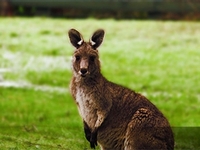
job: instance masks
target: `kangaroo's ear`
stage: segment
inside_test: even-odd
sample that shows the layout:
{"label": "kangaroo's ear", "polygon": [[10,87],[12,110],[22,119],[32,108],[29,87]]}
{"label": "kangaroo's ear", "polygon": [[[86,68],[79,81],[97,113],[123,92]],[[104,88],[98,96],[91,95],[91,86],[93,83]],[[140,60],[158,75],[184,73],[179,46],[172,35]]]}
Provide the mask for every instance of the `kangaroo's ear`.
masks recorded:
{"label": "kangaroo's ear", "polygon": [[104,30],[100,29],[96,31],[95,31],[92,36],[90,40],[90,43],[94,49],[98,48],[101,44],[103,40],[104,36],[104,32],[105,34]]}
{"label": "kangaroo's ear", "polygon": [[79,48],[84,42],[82,35],[76,30],[74,29],[70,29],[68,32],[69,38],[71,43],[74,47]]}

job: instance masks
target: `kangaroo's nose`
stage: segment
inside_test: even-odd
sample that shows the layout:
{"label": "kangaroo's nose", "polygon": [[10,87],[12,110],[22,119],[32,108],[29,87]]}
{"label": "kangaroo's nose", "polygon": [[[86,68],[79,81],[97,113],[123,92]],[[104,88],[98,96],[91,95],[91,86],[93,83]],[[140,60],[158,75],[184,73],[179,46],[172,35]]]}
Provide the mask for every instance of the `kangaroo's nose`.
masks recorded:
{"label": "kangaroo's nose", "polygon": [[80,71],[82,75],[85,75],[87,73],[87,69],[85,68],[81,68],[81,70]]}

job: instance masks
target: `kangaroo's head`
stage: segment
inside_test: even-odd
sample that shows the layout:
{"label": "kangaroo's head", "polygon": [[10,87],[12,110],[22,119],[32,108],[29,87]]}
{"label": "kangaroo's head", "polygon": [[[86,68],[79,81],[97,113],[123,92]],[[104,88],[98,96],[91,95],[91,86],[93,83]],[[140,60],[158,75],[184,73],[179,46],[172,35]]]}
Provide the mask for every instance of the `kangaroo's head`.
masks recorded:
{"label": "kangaroo's head", "polygon": [[82,36],[77,30],[73,29],[70,29],[68,33],[71,44],[76,48],[74,52],[72,62],[74,75],[77,77],[85,78],[90,77],[94,77],[100,74],[100,64],[98,52],[97,48],[100,46],[103,40],[104,34],[104,30],[100,29],[94,32],[92,36],[89,41],[90,42],[85,42]]}

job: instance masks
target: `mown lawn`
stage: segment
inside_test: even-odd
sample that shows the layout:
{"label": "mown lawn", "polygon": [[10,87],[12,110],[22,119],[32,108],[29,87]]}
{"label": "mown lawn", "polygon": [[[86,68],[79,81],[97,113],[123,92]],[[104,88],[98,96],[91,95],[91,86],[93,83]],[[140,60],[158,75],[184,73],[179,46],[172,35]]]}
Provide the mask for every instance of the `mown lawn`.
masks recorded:
{"label": "mown lawn", "polygon": [[176,143],[175,149],[200,149],[200,122],[199,118],[200,114],[200,71],[199,67],[200,61],[200,22],[147,21],[131,20],[100,20],[90,19],[80,20],[41,18],[0,18],[0,108],[0,149],[6,149],[18,150],[29,149],[33,150],[38,149],[57,149],[76,150],[89,149],[89,143],[85,140],[83,130],[81,119],[78,114],[75,103],[73,101],[68,89],[68,85],[71,77],[71,56],[73,49],[69,42],[67,35],[67,31],[71,28],[75,28],[84,34],[85,40],[89,39],[92,32],[99,28],[105,29],[106,33],[103,45],[99,48],[103,74],[110,80],[128,87],[147,96],[165,115],[168,119],[175,133]]}

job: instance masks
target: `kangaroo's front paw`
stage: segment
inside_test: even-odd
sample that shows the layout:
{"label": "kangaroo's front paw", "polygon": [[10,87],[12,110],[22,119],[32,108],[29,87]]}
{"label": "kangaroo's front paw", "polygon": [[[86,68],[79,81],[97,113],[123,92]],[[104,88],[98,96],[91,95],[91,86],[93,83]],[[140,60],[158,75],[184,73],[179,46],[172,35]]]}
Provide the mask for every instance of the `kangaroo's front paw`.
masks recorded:
{"label": "kangaroo's front paw", "polygon": [[94,149],[95,149],[95,148],[97,145],[97,132],[95,132],[91,134],[90,143],[90,147]]}
{"label": "kangaroo's front paw", "polygon": [[95,149],[95,148],[97,145],[97,143],[91,142],[90,143],[90,147],[94,149]]}
{"label": "kangaroo's front paw", "polygon": [[84,129],[86,139],[90,142],[91,136],[91,131],[88,129]]}
{"label": "kangaroo's front paw", "polygon": [[91,136],[91,132],[89,127],[85,121],[83,122],[84,124],[84,131],[86,139],[90,142]]}

